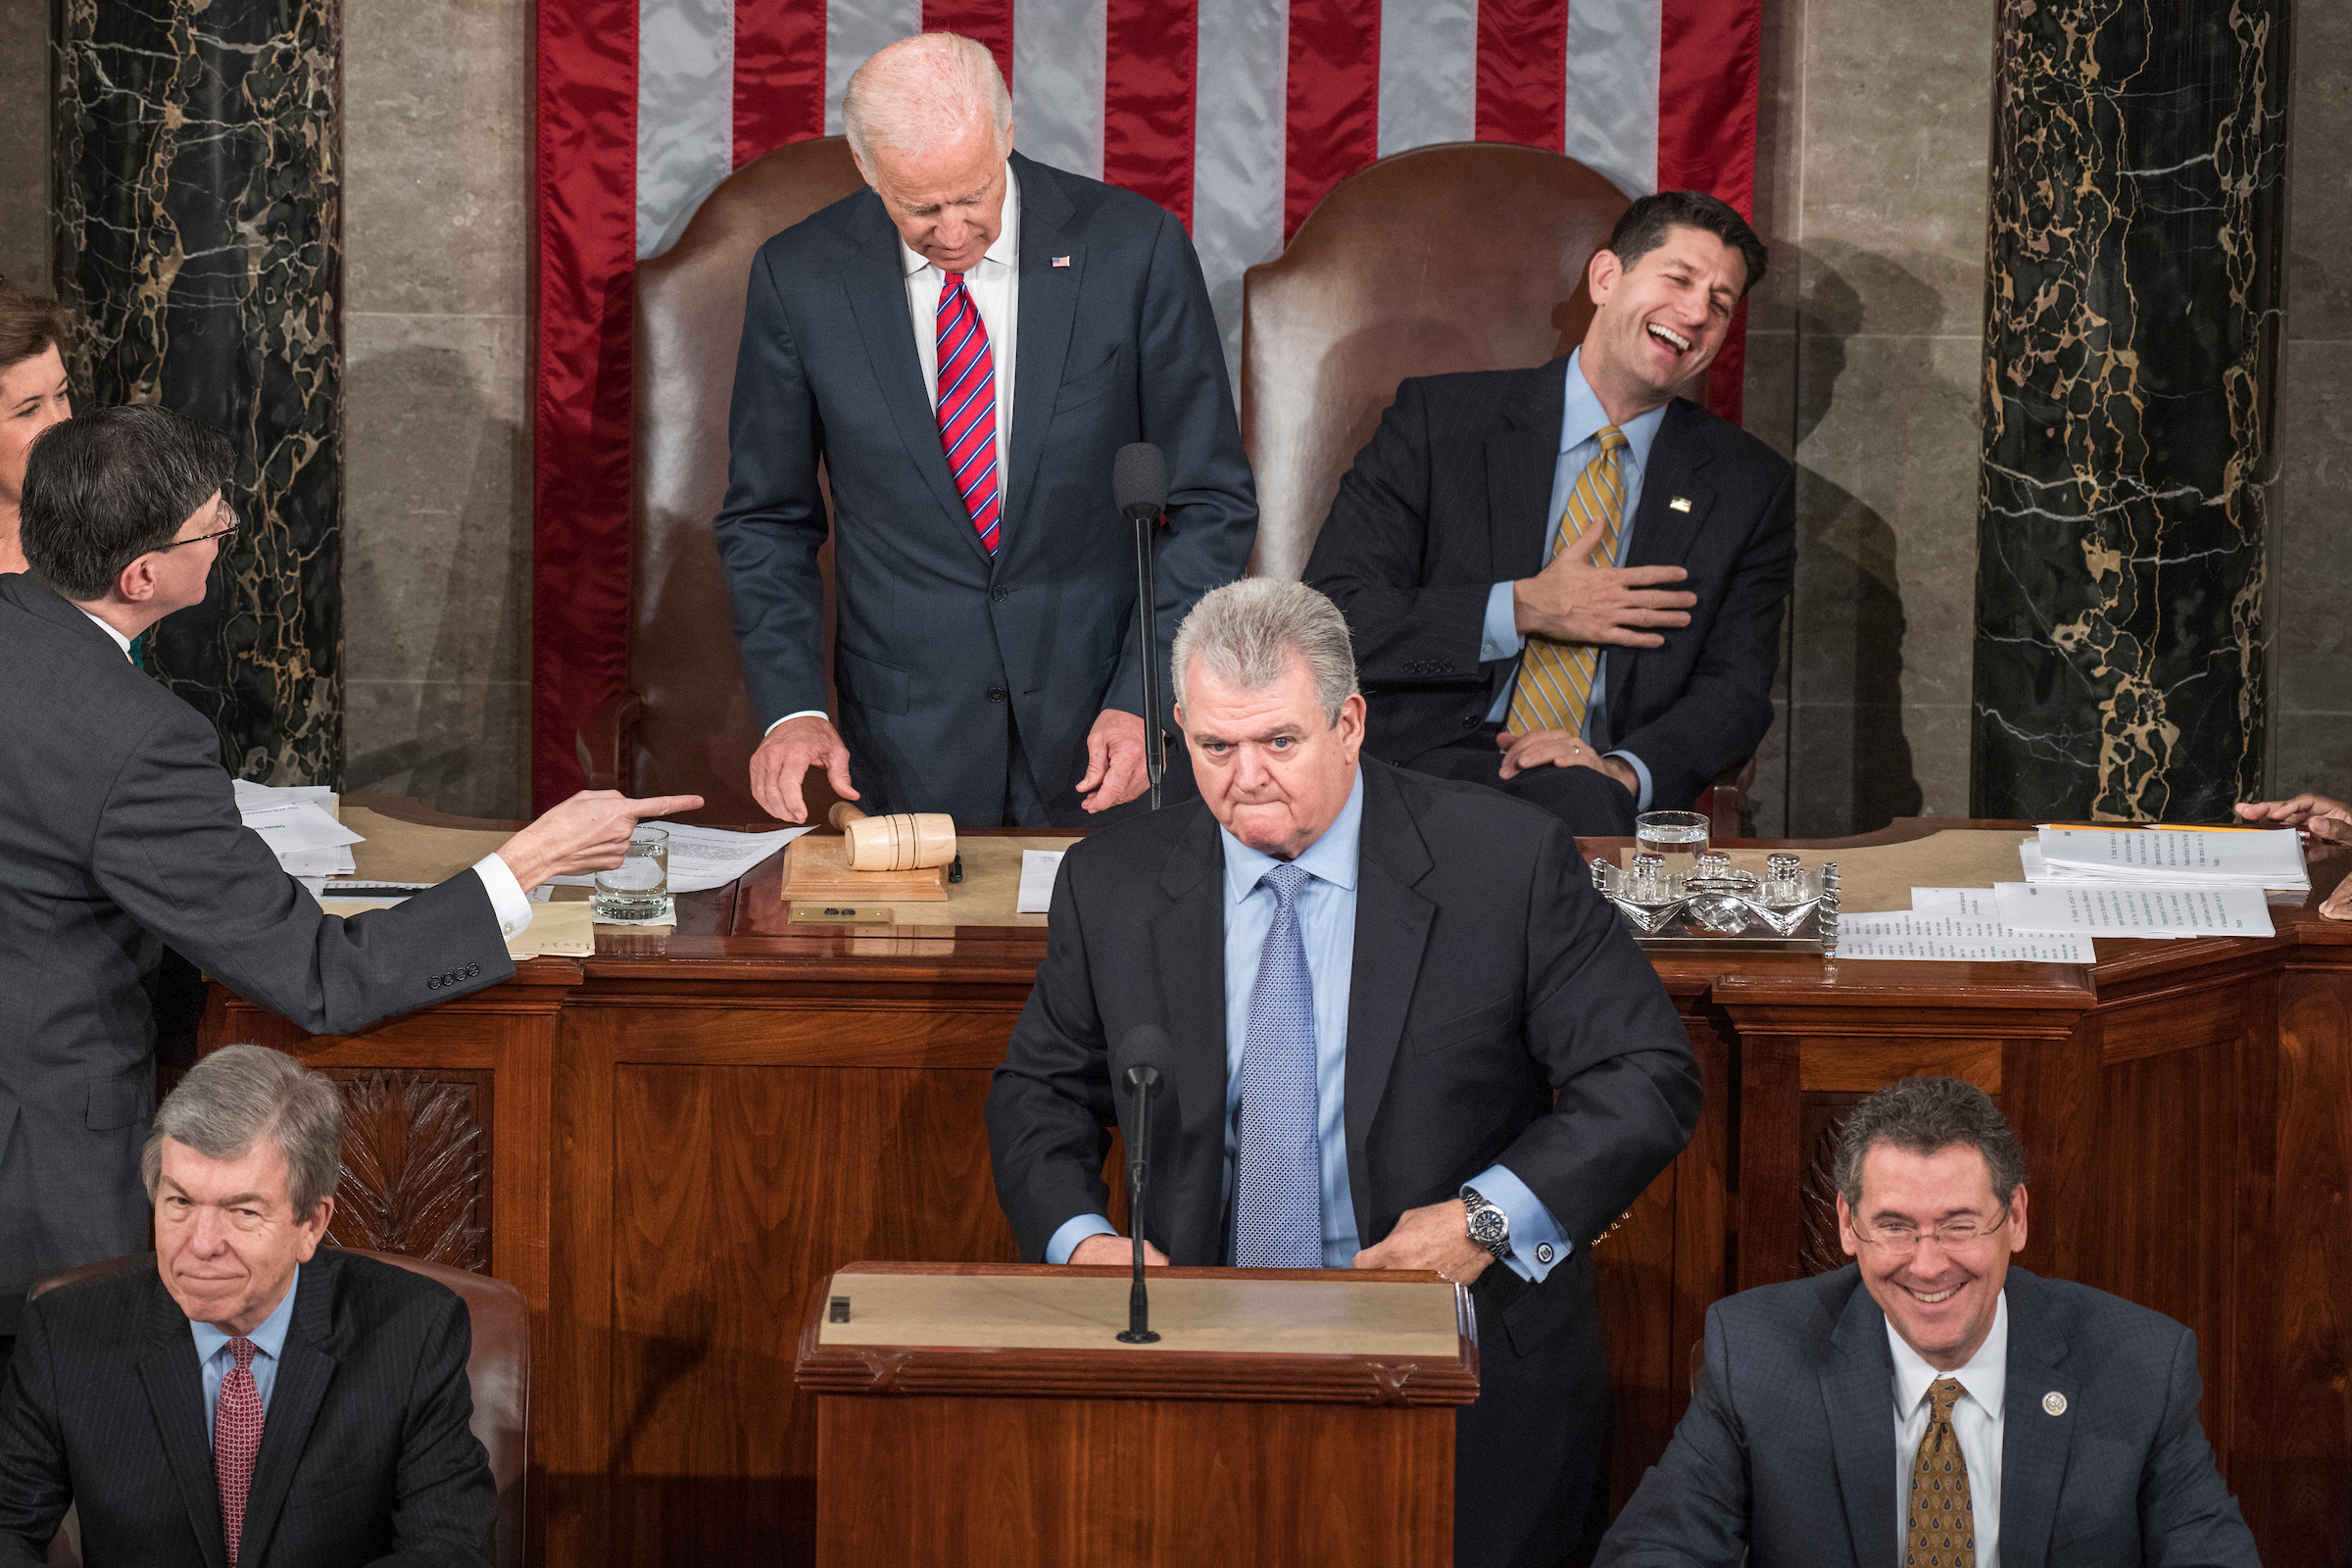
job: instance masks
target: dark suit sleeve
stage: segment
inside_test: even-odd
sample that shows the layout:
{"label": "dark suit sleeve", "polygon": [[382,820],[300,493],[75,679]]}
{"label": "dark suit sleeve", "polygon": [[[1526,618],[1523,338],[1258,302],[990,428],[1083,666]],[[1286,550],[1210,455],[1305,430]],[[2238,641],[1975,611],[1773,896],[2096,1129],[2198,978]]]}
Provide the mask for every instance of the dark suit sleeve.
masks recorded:
{"label": "dark suit sleeve", "polygon": [[1779,659],[1781,625],[1794,568],[1793,468],[1779,465],[1779,479],[1736,566],[1704,645],[1678,697],[1651,720],[1611,741],[1611,749],[1634,754],[1650,770],[1654,805],[1670,808],[1688,805],[1724,770],[1754,755],[1773,719],[1771,693]]}
{"label": "dark suit sleeve", "polygon": [[261,838],[243,826],[229,781],[219,766],[217,735],[195,710],[176,704],[136,746],[109,790],[93,854],[93,873],[106,893],[127,915],[238,994],[316,1033],[350,1033],[390,1014],[454,998],[512,977],[514,970],[487,891],[469,870],[392,908],[344,919],[328,914],[282,869]]}
{"label": "dark suit sleeve", "polygon": [[1746,1553],[1750,1492],[1748,1440],[1730,1396],[1729,1340],[1713,1307],[1707,1319],[1705,1366],[1690,1404],[1658,1464],[1650,1468],[1603,1540],[1593,1568],[1739,1568]]}
{"label": "dark suit sleeve", "polygon": [[35,1568],[47,1562],[47,1546],[73,1500],[63,1439],[57,1425],[57,1393],[45,1318],[37,1301],[26,1305],[0,1397],[0,1563]]}
{"label": "dark suit sleeve", "polygon": [[1703,1093],[1685,1030],[1661,982],[1611,907],[1593,892],[1571,834],[1550,820],[1540,843],[1525,918],[1529,967],[1526,1047],[1547,1069],[1556,1096],[1552,1111],[1532,1121],[1499,1159],[1537,1195],[1571,1241],[1581,1246],[1603,1232],[1686,1146],[1697,1122]]}
{"label": "dark suit sleeve", "polygon": [[[1160,658],[1166,659],[1178,624],[1203,594],[1242,576],[1257,532],[1257,507],[1250,468],[1243,448],[1219,331],[1195,251],[1176,219],[1162,211],[1145,291],[1139,345],[1141,439],[1160,447],[1166,461],[1169,489],[1165,528],[1155,558]],[[1123,633],[1118,663],[1105,699],[1106,707],[1139,712],[1141,652],[1132,620]]]}
{"label": "dark suit sleeve", "polygon": [[729,488],[712,527],[733,600],[743,671],[756,722],[762,731],[789,712],[826,708],[822,580],[817,559],[829,527],[817,472],[822,431],[816,401],[794,340],[767,248],[753,260],[729,416]]}
{"label": "dark suit sleeve", "polygon": [[2141,1539],[2148,1568],[2260,1568],[2260,1556],[2237,1504],[2218,1471],[2198,1415],[2202,1387],[2196,1360],[2196,1337],[2183,1329],[2174,1354],[2162,1426],[2146,1465],[2139,1493]]}
{"label": "dark suit sleeve", "polygon": [[485,1451],[470,1431],[471,1407],[466,1364],[470,1351],[470,1322],[464,1302],[453,1296],[443,1304],[421,1351],[404,1421],[392,1508],[394,1550],[374,1562],[382,1568],[424,1568],[427,1564],[492,1568],[498,1497]]}
{"label": "dark suit sleeve", "polygon": [[1345,474],[1302,579],[1332,599],[1348,620],[1360,679],[1368,687],[1383,689],[1427,684],[1433,666],[1457,686],[1479,666],[1490,583],[1427,585],[1434,432],[1423,383],[1404,380],[1371,439]]}
{"label": "dark suit sleeve", "polygon": [[1042,1263],[1051,1238],[1067,1220],[1087,1213],[1107,1213],[1108,1192],[1102,1175],[1116,1112],[1111,1095],[1105,1039],[1088,968],[1079,904],[1066,858],[1057,877],[1050,916],[1048,953],[1008,1045],[1006,1058],[995,1071],[985,1109],[998,1196],[1012,1225],[1022,1259]]}

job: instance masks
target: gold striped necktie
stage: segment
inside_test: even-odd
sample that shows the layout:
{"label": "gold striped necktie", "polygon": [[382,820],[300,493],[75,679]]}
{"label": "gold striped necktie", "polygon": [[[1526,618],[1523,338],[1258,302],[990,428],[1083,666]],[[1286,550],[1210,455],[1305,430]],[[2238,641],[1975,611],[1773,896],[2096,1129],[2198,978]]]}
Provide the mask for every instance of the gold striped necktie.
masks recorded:
{"label": "gold striped necktie", "polygon": [[[1530,633],[1527,637],[1505,725],[1516,736],[1546,728],[1582,735],[1601,651],[1597,645],[1560,642]],[[1601,449],[1581,471],[1558,522],[1552,553],[1554,557],[1597,522],[1604,526],[1602,542],[1594,558],[1595,564],[1615,565],[1621,540],[1623,501],[1621,455],[1629,444],[1626,436],[1613,424],[1596,432]]]}
{"label": "gold striped necktie", "polygon": [[1953,1406],[1965,1391],[1955,1379],[1936,1379],[1928,1392],[1934,1408],[1913,1464],[1907,1509],[1906,1568],[1976,1568],[1972,1504],[1966,1461],[1958,1446],[1951,1419]]}

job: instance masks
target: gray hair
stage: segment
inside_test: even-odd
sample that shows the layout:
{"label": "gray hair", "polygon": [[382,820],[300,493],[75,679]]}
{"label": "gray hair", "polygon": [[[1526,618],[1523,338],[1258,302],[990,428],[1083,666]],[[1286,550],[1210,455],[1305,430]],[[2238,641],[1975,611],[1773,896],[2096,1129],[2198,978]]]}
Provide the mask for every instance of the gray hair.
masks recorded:
{"label": "gray hair", "polygon": [[1317,701],[1329,721],[1336,723],[1345,701],[1359,690],[1348,624],[1338,608],[1323,594],[1299,582],[1264,577],[1243,579],[1204,594],[1180,625],[1172,648],[1172,685],[1176,703],[1186,702],[1186,675],[1193,660],[1199,657],[1219,680],[1251,691],[1264,691],[1287,676],[1292,657],[1303,658],[1313,678]]}
{"label": "gray hair", "polygon": [[158,1109],[142,1152],[141,1172],[150,1200],[154,1200],[161,1179],[162,1142],[168,1137],[212,1159],[235,1159],[247,1154],[258,1138],[269,1136],[286,1157],[288,1195],[297,1220],[307,1216],[335,1190],[339,1179],[343,1103],[332,1081],[285,1054],[256,1045],[236,1043],[199,1059]]}
{"label": "gray hair", "polygon": [[993,125],[1000,149],[1006,147],[1012,122],[1012,101],[992,52],[974,39],[950,32],[926,32],[890,44],[867,59],[853,74],[845,90],[842,109],[845,132],[858,161],[870,172],[875,150],[919,148],[951,136],[986,118]]}
{"label": "gray hair", "polygon": [[1925,1156],[1961,1144],[1976,1149],[1984,1158],[1995,1199],[2006,1211],[2017,1189],[2027,1184],[2026,1158],[2020,1139],[1991,1099],[1975,1085],[1954,1078],[1919,1076],[1902,1079],[1869,1095],[1851,1112],[1840,1130],[1833,1176],[1849,1208],[1858,1212],[1862,1203],[1861,1177],[1865,1155],[1882,1144]]}

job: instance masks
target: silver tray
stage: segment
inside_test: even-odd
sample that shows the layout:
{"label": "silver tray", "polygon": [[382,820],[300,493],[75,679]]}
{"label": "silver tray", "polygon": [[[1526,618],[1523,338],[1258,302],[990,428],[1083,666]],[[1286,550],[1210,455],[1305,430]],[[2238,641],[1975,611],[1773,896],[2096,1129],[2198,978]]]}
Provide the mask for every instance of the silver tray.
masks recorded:
{"label": "silver tray", "polygon": [[1631,883],[1630,875],[1612,862],[1596,858],[1590,863],[1595,889],[1614,906],[1639,946],[1647,951],[1733,953],[1794,953],[1824,955],[1835,953],[1839,897],[1838,871],[1834,861],[1802,869],[1803,885],[1796,898],[1766,899],[1764,884],[1752,873],[1738,871],[1712,878],[1674,873],[1665,879],[1660,900],[1640,903],[1626,896]]}

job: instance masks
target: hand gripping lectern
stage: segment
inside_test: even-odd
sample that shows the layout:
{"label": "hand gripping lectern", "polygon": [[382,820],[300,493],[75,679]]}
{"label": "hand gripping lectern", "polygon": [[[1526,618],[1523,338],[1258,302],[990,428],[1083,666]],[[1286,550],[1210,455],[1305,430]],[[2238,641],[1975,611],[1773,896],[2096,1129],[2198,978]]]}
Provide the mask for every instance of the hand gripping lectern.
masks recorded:
{"label": "hand gripping lectern", "polygon": [[1154,1344],[1126,1346],[1115,1337],[1129,1322],[1129,1272],[1117,1268],[860,1262],[838,1271],[815,1297],[799,1345],[796,1383],[818,1400],[817,1562],[825,1568],[861,1564],[1209,1565],[1338,1562],[1444,1566],[1451,1556],[1454,1409],[1478,1396],[1475,1322],[1467,1291],[1423,1272],[1153,1268],[1150,1278]]}

